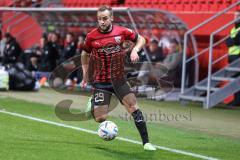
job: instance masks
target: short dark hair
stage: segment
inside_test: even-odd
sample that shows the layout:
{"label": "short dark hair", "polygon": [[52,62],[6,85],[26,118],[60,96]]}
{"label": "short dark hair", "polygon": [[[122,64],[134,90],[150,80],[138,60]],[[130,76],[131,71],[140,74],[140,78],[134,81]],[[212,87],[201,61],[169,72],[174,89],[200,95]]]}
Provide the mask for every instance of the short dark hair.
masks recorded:
{"label": "short dark hair", "polygon": [[152,39],[151,38],[150,43],[158,44],[159,43],[157,39]]}
{"label": "short dark hair", "polygon": [[79,37],[83,37],[85,39],[86,38],[86,34],[85,33],[81,33],[77,36]]}
{"label": "short dark hair", "polygon": [[5,32],[5,38],[12,38],[12,37],[11,33],[7,32],[6,34]]}
{"label": "short dark hair", "polygon": [[111,7],[107,5],[103,5],[99,7],[97,11],[98,12],[102,12],[106,10],[108,10],[109,11],[111,16],[113,16],[113,12]]}
{"label": "short dark hair", "polygon": [[74,37],[75,36],[73,32],[69,32],[65,35],[71,35],[69,36]]}

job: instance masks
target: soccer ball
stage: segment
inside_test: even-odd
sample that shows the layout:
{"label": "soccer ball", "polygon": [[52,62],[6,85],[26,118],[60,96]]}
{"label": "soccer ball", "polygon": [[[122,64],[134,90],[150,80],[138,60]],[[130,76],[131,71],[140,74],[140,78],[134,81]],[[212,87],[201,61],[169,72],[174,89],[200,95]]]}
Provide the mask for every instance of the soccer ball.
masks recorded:
{"label": "soccer ball", "polygon": [[99,138],[100,136],[103,140],[108,141],[112,140],[116,137],[118,133],[118,129],[116,124],[110,121],[106,121],[102,122],[99,126],[98,131]]}

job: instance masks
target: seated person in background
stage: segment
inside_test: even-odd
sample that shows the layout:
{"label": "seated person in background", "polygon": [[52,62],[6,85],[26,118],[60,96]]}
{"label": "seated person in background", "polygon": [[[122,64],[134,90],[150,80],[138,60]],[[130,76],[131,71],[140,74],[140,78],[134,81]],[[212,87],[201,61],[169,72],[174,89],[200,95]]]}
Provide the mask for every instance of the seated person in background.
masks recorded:
{"label": "seated person in background", "polygon": [[[145,62],[142,65],[140,69],[139,76],[138,74],[138,79],[140,80],[142,85],[147,85],[149,81],[149,80],[153,78],[155,74],[160,72],[157,66],[159,65],[158,62],[162,62],[164,58],[162,48],[158,46],[158,41],[154,39],[153,38],[150,42],[148,47],[147,48],[147,53]],[[156,73],[154,70],[157,68]]]}
{"label": "seated person in background", "polygon": [[75,42],[74,34],[69,32],[69,33],[66,34],[66,37],[65,42],[66,42],[63,50],[60,56],[60,63],[62,63],[66,61],[76,55],[77,47],[76,40]]}
{"label": "seated person in background", "polygon": [[141,68],[140,72],[141,74],[141,70],[147,70],[150,66],[150,64],[158,62],[163,60],[164,58],[163,54],[162,53],[162,48],[158,46],[158,41],[155,39],[151,39],[149,42],[148,46],[146,48],[147,53],[142,50],[138,52],[139,56],[139,60],[140,62],[144,62],[143,64],[141,63],[134,63],[134,64],[130,62],[129,52],[131,52],[132,46],[134,46],[132,42],[129,41],[125,41],[122,45],[122,47],[124,50],[128,55],[125,66],[125,72],[127,69],[128,75],[128,77],[136,77],[137,74],[139,74],[139,69]]}
{"label": "seated person in background", "polygon": [[49,33],[48,35],[48,39],[46,36],[43,36],[40,40],[41,55],[40,60],[40,65],[39,70],[43,72],[50,72],[54,70],[56,68],[59,55],[56,43],[56,37],[54,33]]}
{"label": "seated person in background", "polygon": [[5,36],[6,40],[6,44],[4,49],[3,58],[3,63],[4,65],[9,64],[13,64],[17,62],[19,57],[22,52],[22,50],[20,46],[16,40],[10,33],[6,33]]}
{"label": "seated person in background", "polygon": [[[141,68],[139,73],[138,78],[141,82],[142,86],[140,90],[144,90],[146,89],[146,85],[156,85],[160,88],[159,80],[161,79],[165,79],[163,80],[171,83],[165,83],[167,84],[172,84],[176,86],[180,85],[180,80],[181,76],[177,74],[181,74],[181,71],[178,70],[182,68],[180,67],[182,59],[182,52],[181,47],[179,43],[176,39],[171,39],[170,42],[169,52],[168,53],[164,59],[158,58],[154,63],[144,62]],[[162,84],[161,85],[161,87],[165,87]],[[151,55],[151,52],[149,52],[149,55]],[[157,54],[162,54],[162,52],[161,52]],[[158,56],[161,57],[163,56]]]}
{"label": "seated person in background", "polygon": [[147,55],[149,58],[150,62],[153,62],[151,63],[162,61],[164,59],[162,47],[159,47],[158,45],[158,41],[156,39],[152,39],[149,44],[150,45],[146,48],[147,50]]}
{"label": "seated person in background", "polygon": [[[77,51],[77,45],[74,34],[69,32],[69,33],[66,34],[66,40],[65,38],[66,43],[64,47],[63,51],[60,57],[61,57],[60,59],[60,63],[64,63],[65,65],[65,67],[70,67],[71,69],[72,64],[69,62],[66,61],[68,60],[76,55]],[[69,86],[74,85],[77,81],[77,70],[73,72],[69,75],[69,76],[65,83],[66,86]]]}
{"label": "seated person in background", "polygon": [[41,59],[40,60],[42,52],[40,47],[39,46],[35,46],[33,49],[33,53],[30,54],[29,61],[29,65],[27,67],[28,70],[31,71],[39,71],[39,70]]}
{"label": "seated person in background", "polygon": [[77,42],[77,46],[76,55],[81,55],[82,50],[83,50],[84,43],[85,37],[86,39],[86,34],[84,33],[82,33],[78,35]]}
{"label": "seated person in background", "polygon": [[181,68],[182,56],[182,48],[179,42],[175,39],[171,39],[170,42],[169,52],[163,61],[162,64],[160,63],[157,65],[162,65],[167,68],[168,72],[166,77],[167,77],[168,80],[173,82],[175,88],[176,87],[180,87],[181,81],[181,72],[182,66]]}

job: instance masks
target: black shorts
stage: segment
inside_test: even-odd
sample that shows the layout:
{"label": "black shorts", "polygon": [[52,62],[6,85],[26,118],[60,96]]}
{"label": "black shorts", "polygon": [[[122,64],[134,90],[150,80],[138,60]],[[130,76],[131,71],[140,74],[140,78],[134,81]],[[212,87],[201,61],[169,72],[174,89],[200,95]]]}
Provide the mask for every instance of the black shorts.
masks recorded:
{"label": "black shorts", "polygon": [[98,83],[94,84],[93,104],[94,105],[100,106],[105,105],[109,105],[110,103],[111,97],[113,93],[114,93],[119,100],[122,104],[123,97],[130,93],[133,93],[129,85],[126,81],[122,82],[117,83],[119,84],[114,85],[110,83]]}

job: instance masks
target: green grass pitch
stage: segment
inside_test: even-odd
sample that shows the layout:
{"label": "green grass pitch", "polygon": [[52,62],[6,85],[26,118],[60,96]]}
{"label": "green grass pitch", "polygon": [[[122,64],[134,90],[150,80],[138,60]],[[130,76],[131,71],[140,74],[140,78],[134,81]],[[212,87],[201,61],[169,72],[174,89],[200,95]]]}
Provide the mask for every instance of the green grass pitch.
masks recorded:
{"label": "green grass pitch", "polygon": [[[97,160],[135,160],[147,159],[156,160],[163,159],[168,160],[183,159],[185,160],[200,159],[195,157],[175,153],[159,149],[155,152],[148,152],[144,151],[141,145],[135,144],[128,142],[118,140],[118,139],[108,142],[102,140],[96,135],[71,129],[30,120],[2,113],[0,113],[0,159],[3,160],[59,160],[76,160],[86,159]],[[166,147],[203,155],[220,159],[224,159],[235,160],[240,158],[240,140],[236,138],[229,138],[221,136],[211,135],[180,129],[157,123],[147,123],[151,141],[153,144]],[[5,110],[11,112],[17,113],[64,124],[96,131],[98,126],[98,124],[92,120],[81,122],[65,122],[60,120],[55,116],[53,107],[52,106],[8,98],[0,98],[0,110]],[[119,136],[139,141],[141,140],[136,129],[132,121],[125,121],[118,118],[109,118],[118,125],[119,131]]]}

